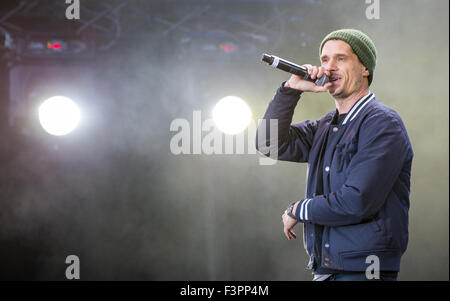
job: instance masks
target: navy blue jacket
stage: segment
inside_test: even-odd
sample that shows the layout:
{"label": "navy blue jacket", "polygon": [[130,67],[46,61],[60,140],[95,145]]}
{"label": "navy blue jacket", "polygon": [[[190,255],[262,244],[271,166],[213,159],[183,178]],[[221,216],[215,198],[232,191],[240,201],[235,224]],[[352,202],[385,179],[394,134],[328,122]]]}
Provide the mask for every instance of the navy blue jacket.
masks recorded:
{"label": "navy blue jacket", "polygon": [[[369,255],[378,255],[381,271],[399,271],[401,257],[407,248],[408,238],[408,219],[411,165],[413,156],[412,148],[404,124],[397,113],[376,99],[373,93],[364,96],[354,104],[340,125],[333,125],[331,122],[337,111],[331,111],[319,120],[313,121],[307,120],[297,124],[291,124],[295,108],[301,95],[300,91],[281,86],[277,91],[264,116],[265,120],[278,119],[278,160],[308,163],[308,175],[306,197],[300,201],[295,214],[297,218],[304,226],[304,245],[310,259],[307,269],[314,269],[319,266],[341,271],[365,271],[372,261],[365,262]],[[314,250],[316,228],[319,224],[323,228],[321,244],[321,262],[316,262],[317,255]],[[323,188],[321,194],[317,194],[318,174],[323,176]],[[328,135],[327,148],[321,152],[320,148]],[[261,151],[258,143],[269,144],[270,134],[266,141],[256,142],[257,148]],[[261,131],[262,126],[270,124],[262,122],[257,131]],[[324,166],[322,173],[317,169]],[[270,133],[269,129],[265,128],[266,133]]]}

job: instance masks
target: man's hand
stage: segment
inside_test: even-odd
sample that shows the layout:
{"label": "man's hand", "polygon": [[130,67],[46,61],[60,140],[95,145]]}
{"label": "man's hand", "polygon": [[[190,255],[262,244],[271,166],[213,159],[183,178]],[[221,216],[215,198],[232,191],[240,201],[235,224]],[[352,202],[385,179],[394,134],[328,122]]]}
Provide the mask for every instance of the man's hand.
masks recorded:
{"label": "man's hand", "polygon": [[[282,219],[284,226],[284,233],[286,237],[287,237],[289,241],[291,238],[296,239],[296,235],[294,231],[293,230],[294,226],[298,223],[297,220],[289,216],[285,213],[283,213],[282,218]],[[292,211],[295,212],[295,209],[298,203],[297,201]]]}
{"label": "man's hand", "polygon": [[[329,82],[322,86],[318,86],[313,82],[303,79],[299,76],[293,74],[287,83],[291,88],[299,90],[305,92],[326,92],[332,84]],[[320,67],[314,66],[307,64],[302,66],[308,68],[308,73],[313,80],[321,77],[325,74],[330,77],[330,72],[320,65]]]}

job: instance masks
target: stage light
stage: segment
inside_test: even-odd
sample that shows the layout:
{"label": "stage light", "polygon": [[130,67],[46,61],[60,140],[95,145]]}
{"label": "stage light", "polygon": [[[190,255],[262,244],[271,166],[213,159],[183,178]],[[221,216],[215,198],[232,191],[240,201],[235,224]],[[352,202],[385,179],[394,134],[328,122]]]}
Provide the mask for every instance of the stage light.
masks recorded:
{"label": "stage light", "polygon": [[232,135],[237,134],[245,130],[245,129],[249,124],[251,120],[252,116],[252,112],[246,102],[240,98],[235,96],[228,96],[221,99],[215,106],[213,110],[213,119],[216,125],[219,130],[226,134]]}
{"label": "stage light", "polygon": [[66,97],[62,96],[55,96],[48,99],[41,104],[39,108],[39,118],[41,125],[45,131],[52,135],[59,136],[68,134],[75,129],[79,122],[81,117],[80,112],[76,104],[70,99]]}
{"label": "stage light", "polygon": [[50,49],[58,50],[61,49],[62,45],[62,44],[57,42],[51,43],[53,42],[48,42],[47,44],[47,48]]}

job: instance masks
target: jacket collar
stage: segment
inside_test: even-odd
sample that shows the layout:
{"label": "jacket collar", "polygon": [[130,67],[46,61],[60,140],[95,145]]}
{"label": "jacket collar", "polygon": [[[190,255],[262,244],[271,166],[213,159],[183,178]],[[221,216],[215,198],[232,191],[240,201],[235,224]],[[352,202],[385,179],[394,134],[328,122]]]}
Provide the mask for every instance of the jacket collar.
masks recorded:
{"label": "jacket collar", "polygon": [[375,94],[369,91],[370,92],[366,95],[360,98],[352,107],[345,118],[342,124],[343,125],[344,125],[348,122],[352,121],[358,114],[371,100],[375,98]]}

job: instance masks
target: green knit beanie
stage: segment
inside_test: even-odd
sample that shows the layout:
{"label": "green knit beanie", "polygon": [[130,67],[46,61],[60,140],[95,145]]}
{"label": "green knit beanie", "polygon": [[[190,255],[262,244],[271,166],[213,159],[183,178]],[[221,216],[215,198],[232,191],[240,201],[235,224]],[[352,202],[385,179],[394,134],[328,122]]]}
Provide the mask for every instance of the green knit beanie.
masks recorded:
{"label": "green knit beanie", "polygon": [[326,36],[323,40],[320,45],[320,49],[319,53],[321,56],[322,49],[325,43],[329,40],[341,40],[349,44],[352,49],[359,59],[364,66],[369,70],[370,74],[368,79],[369,85],[371,84],[376,64],[376,49],[374,44],[370,38],[365,34],[359,30],[351,29],[341,29],[332,32]]}

